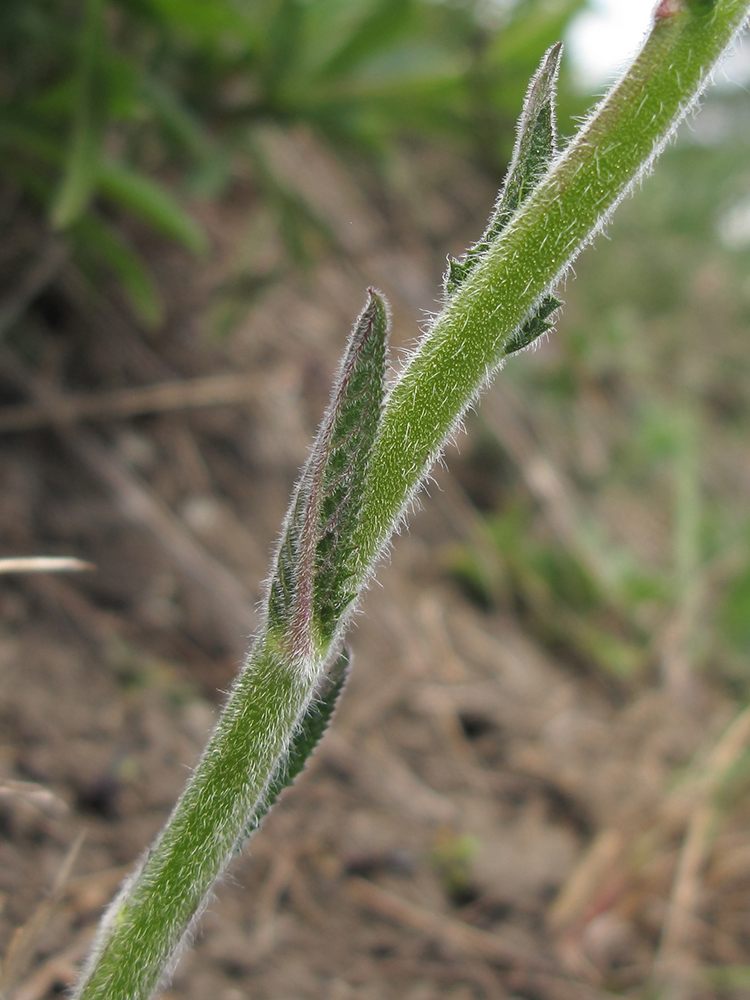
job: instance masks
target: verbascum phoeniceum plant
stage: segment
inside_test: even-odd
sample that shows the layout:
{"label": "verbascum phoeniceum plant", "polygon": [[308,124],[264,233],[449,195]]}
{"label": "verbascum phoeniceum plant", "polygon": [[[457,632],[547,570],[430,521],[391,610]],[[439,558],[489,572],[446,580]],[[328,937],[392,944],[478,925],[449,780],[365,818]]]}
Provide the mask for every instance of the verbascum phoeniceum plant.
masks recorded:
{"label": "verbascum phoeniceum plant", "polygon": [[721,57],[750,16],[750,0],[660,0],[640,53],[564,149],[558,150],[554,104],[561,45],[553,46],[546,54],[527,92],[510,169],[485,233],[461,260],[451,260],[445,278],[442,306],[391,386],[386,388],[388,309],[381,295],[372,288],[352,332],[337,373],[329,406],[293,495],[273,561],[261,625],[206,748],[168,822],[106,913],[74,994],[80,1000],[147,1000],[166,982],[181,946],[188,939],[214,884],[286,785],[291,783],[327,727],[351,662],[343,640],[359,597],[426,475],[472,402],[509,355],[526,348],[551,326],[551,317],[560,304],[553,293],[581,249],[603,228],[617,204],[651,165],[685,115],[691,111]]}

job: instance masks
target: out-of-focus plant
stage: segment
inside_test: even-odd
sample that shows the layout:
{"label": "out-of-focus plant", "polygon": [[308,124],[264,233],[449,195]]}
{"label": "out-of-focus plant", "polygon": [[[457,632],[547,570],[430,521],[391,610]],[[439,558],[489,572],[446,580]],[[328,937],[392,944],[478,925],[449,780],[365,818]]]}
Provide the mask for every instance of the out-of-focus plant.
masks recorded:
{"label": "out-of-focus plant", "polygon": [[324,227],[275,176],[255,136],[268,123],[287,128],[305,124],[346,157],[364,153],[375,164],[399,134],[451,137],[468,148],[473,142],[496,166],[509,138],[510,108],[516,104],[538,51],[551,42],[582,0],[523,0],[510,10],[498,35],[496,23],[483,23],[478,3],[433,3],[428,0],[211,0],[5,0],[0,6],[0,177],[68,237],[83,267],[96,271],[103,264],[116,273],[142,317],[153,324],[161,315],[158,293],[144,260],[135,252],[117,222],[122,212],[143,219],[151,228],[199,253],[207,246],[206,234],[185,205],[185,196],[217,197],[235,175],[250,176],[276,211],[279,229],[292,256],[302,256],[308,230]]}

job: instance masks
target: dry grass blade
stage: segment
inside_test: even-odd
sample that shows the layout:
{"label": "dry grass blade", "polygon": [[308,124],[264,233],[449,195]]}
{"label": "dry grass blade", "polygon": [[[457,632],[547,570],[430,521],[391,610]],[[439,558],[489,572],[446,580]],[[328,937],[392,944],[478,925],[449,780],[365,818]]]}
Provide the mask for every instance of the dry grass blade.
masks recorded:
{"label": "dry grass blade", "polygon": [[73,572],[89,571],[95,568],[90,562],[73,557],[36,556],[32,557],[10,557],[0,559],[0,574],[23,573]]}
{"label": "dry grass blade", "polygon": [[51,813],[65,812],[68,808],[65,802],[44,786],[33,782],[10,780],[2,780],[0,784],[0,798],[21,798],[44,812]]}
{"label": "dry grass blade", "polygon": [[57,396],[54,413],[37,403],[21,404],[3,409],[0,413],[0,433],[28,431],[55,424],[70,423],[84,419],[111,419],[176,410],[241,403],[248,400],[256,381],[247,375],[224,374],[179,381],[172,381],[108,392]]}
{"label": "dry grass blade", "polygon": [[505,449],[516,465],[529,491],[539,505],[544,516],[561,545],[574,555],[607,593],[610,589],[609,573],[599,550],[591,543],[583,529],[576,499],[576,489],[560,469],[550,461],[539,447],[533,435],[524,425],[520,406],[516,401],[511,387],[504,385],[503,392],[490,392],[483,401],[480,417]]}
{"label": "dry grass blade", "polygon": [[123,516],[147,529],[183,571],[209,595],[218,620],[224,623],[225,638],[229,645],[235,644],[239,636],[247,635],[252,621],[253,600],[238,579],[197,541],[160,498],[91,434],[84,428],[70,428],[58,425],[57,416],[59,394],[54,388],[29,374],[19,360],[7,350],[0,350],[0,359],[5,373],[21,389],[27,393],[46,414],[69,450],[110,492]]}
{"label": "dry grass blade", "polygon": [[719,818],[718,810],[713,800],[728,772],[737,761],[750,742],[750,709],[746,709],[738,715],[712,750],[703,772],[696,782],[694,790],[695,797],[677,867],[663,930],[661,946],[655,963],[655,977],[667,986],[670,997],[681,998],[690,994],[695,978],[696,964],[692,956],[691,944],[701,892],[701,873],[707,857],[713,831]]}
{"label": "dry grass blade", "polygon": [[93,934],[91,929],[87,928],[78,935],[74,944],[63,953],[54,955],[40,965],[13,993],[12,1000],[41,1000],[49,995],[51,989],[60,983],[71,984],[77,972],[78,964],[88,948]]}
{"label": "dry grass blade", "polygon": [[67,247],[60,240],[50,239],[38,258],[29,268],[20,280],[14,293],[8,296],[0,305],[0,337],[23,316],[30,305],[58,274],[68,255]]}
{"label": "dry grass blade", "polygon": [[80,432],[66,440],[72,451],[108,488],[121,512],[127,519],[148,529],[181,568],[209,594],[218,618],[224,622],[227,641],[236,642],[238,636],[244,636],[251,630],[253,599],[236,577],[198,542],[171,511],[167,505],[91,435]]}
{"label": "dry grass blade", "polygon": [[551,932],[556,935],[563,935],[583,920],[604,878],[613,871],[620,862],[626,845],[624,835],[618,830],[609,828],[599,833],[574,869],[549,910],[547,916],[547,924]]}
{"label": "dry grass blade", "polygon": [[511,967],[525,967],[550,971],[553,964],[543,958],[538,951],[530,948],[514,934],[490,933],[450,917],[431,911],[407,901],[363,879],[355,878],[349,882],[349,891],[352,897],[381,916],[396,922],[426,936],[452,950],[469,953]]}
{"label": "dry grass blade", "polygon": [[12,938],[0,972],[0,995],[10,997],[14,988],[25,975],[33,958],[40,936],[46,928],[60,903],[84,839],[84,834],[81,832],[70,849],[59,871],[48,897],[43,901],[25,924],[16,930]]}

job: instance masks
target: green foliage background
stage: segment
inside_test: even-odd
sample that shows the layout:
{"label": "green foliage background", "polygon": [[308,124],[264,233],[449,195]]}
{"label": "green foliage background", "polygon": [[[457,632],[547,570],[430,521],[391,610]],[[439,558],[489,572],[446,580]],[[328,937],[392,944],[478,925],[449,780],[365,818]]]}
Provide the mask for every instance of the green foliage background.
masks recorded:
{"label": "green foliage background", "polygon": [[[292,266],[302,265],[326,238],[326,225],[276,176],[258,139],[264,128],[309,128],[349,165],[388,185],[389,158],[400,143],[418,141],[459,149],[499,183],[513,140],[513,124],[530,74],[547,46],[563,34],[583,0],[528,0],[496,6],[475,0],[212,0],[6,0],[0,7],[0,174],[3,179],[3,228],[10,235],[19,206],[66,239],[81,269],[96,282],[114,273],[143,322],[156,326],[161,318],[160,296],[148,266],[127,235],[132,217],[200,255],[209,243],[192,206],[225,196],[237,179],[250,179],[271,209]],[[475,449],[497,478],[509,478],[486,512],[483,543],[450,555],[449,566],[482,602],[512,604],[541,642],[623,679],[658,669],[651,636],[695,584],[707,588],[692,637],[697,662],[744,697],[750,680],[750,531],[741,476],[750,387],[745,332],[750,315],[749,246],[716,236],[750,195],[747,100],[742,90],[714,91],[692,135],[687,129],[636,198],[621,209],[609,235],[581,260],[553,348],[505,373],[531,407],[536,436],[570,472],[578,525],[566,545],[550,535],[536,501],[521,485],[495,432],[481,416]],[[615,496],[652,506],[662,519],[661,541],[648,559],[634,554],[612,521],[609,500]],[[595,411],[606,417],[608,457],[597,462],[575,454],[582,421],[596,421]],[[589,99],[574,93],[563,68],[560,132],[568,133]]]}
{"label": "green foliage background", "polygon": [[7,0],[0,8],[0,171],[16,192],[67,234],[84,268],[102,261],[118,276],[143,320],[157,325],[161,315],[158,292],[143,260],[134,252],[117,223],[118,212],[140,217],[158,232],[202,253],[208,241],[186,202],[221,197],[235,178],[251,176],[275,211],[278,226],[293,260],[304,261],[311,231],[326,229],[273,174],[256,136],[268,124],[286,128],[305,125],[327,140],[339,155],[382,170],[395,141],[408,135],[461,146],[496,173],[507,160],[516,112],[540,52],[556,39],[582,0],[525,0],[504,14],[474,0],[436,3],[422,0],[128,0]]}

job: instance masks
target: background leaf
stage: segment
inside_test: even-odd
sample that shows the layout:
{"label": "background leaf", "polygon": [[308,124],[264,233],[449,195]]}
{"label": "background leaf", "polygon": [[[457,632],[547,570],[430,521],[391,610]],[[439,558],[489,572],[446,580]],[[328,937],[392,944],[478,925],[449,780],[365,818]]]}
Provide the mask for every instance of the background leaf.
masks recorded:
{"label": "background leaf", "polygon": [[104,0],[87,0],[85,22],[82,33],[80,59],[77,71],[77,94],[73,129],[66,158],[62,183],[51,209],[51,220],[55,228],[64,229],[76,220],[85,209],[94,191],[104,123],[105,97],[102,93],[103,76],[101,68],[106,58],[106,34],[104,24]]}

